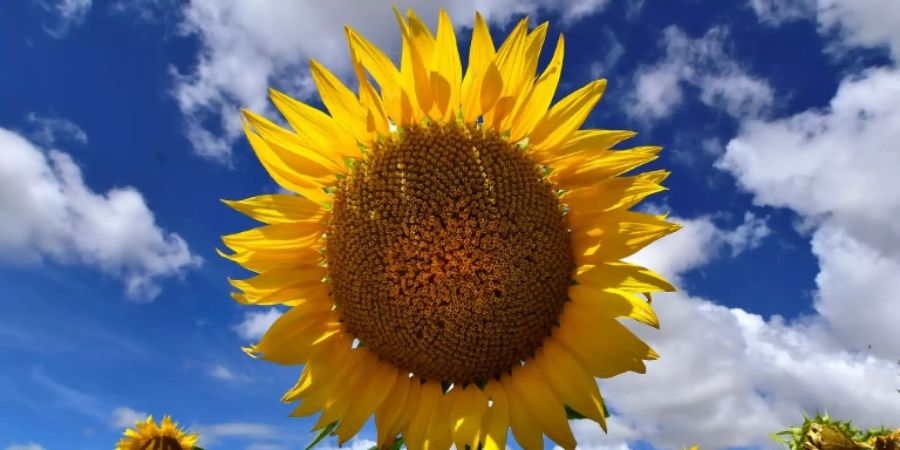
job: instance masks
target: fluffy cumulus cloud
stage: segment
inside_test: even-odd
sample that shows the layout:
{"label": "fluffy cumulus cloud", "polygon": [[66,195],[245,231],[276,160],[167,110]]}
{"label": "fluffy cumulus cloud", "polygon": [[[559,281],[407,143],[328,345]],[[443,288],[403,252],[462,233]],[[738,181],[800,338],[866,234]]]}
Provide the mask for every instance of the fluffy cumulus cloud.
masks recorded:
{"label": "fluffy cumulus cloud", "polygon": [[[663,327],[659,330],[634,327],[662,356],[660,360],[649,363],[647,374],[627,374],[599,383],[614,413],[608,435],[586,422],[573,422],[574,430],[584,449],[626,449],[636,441],[647,441],[659,448],[684,448],[694,444],[711,449],[741,446],[771,446],[768,434],[801,420],[800,412],[826,409],[834,415],[853,418],[858,425],[880,425],[885,418],[900,416],[900,403],[896,402],[897,368],[895,360],[852,351],[832,331],[827,318],[815,315],[789,323],[776,316],[768,320],[740,309],[724,307],[711,300],[684,293],[657,295],[653,301]],[[766,226],[757,217],[749,216],[735,229],[722,229],[710,219],[674,220],[685,225],[683,230],[634,256],[635,261],[656,269],[675,280],[688,271],[701,267],[718,257],[748,249]]]}
{"label": "fluffy cumulus cloud", "polygon": [[141,412],[125,406],[114,408],[110,418],[110,426],[114,429],[121,429],[133,427],[137,421],[145,421],[149,414]]}
{"label": "fluffy cumulus cloud", "polygon": [[685,99],[684,89],[689,86],[699,91],[700,101],[709,106],[721,110],[734,117],[757,116],[765,112],[772,104],[774,95],[772,89],[767,82],[748,73],[729,53],[727,48],[728,30],[721,26],[710,29],[705,35],[698,38],[690,38],[677,26],[670,26],[663,31],[662,43],[665,48],[665,57],[651,65],[641,67],[634,75],[635,90],[627,111],[631,116],[648,120],[666,117],[674,113]]}
{"label": "fluffy cumulus cloud", "polygon": [[45,25],[45,31],[50,35],[56,38],[63,38],[74,28],[80,26],[85,20],[92,5],[92,0],[36,0],[36,3],[50,16],[49,23]]}
{"label": "fluffy cumulus cloud", "polygon": [[816,308],[846,340],[860,347],[872,346],[873,352],[888,357],[900,356],[900,330],[893,325],[899,317],[892,293],[900,289],[900,279],[895,275],[900,267],[900,224],[896,220],[900,212],[900,190],[891,186],[890,181],[900,169],[900,132],[896,125],[900,120],[900,71],[892,67],[869,70],[844,80],[827,109],[809,111],[784,119],[766,122],[752,121],[745,123],[739,135],[729,143],[719,165],[734,175],[741,187],[752,193],[759,204],[790,208],[799,214],[805,227],[812,230],[812,248],[820,263]]}
{"label": "fluffy cumulus cloud", "polygon": [[251,312],[245,313],[242,322],[232,328],[243,338],[250,341],[256,341],[260,339],[265,332],[272,324],[276,320],[281,316],[282,312],[275,308],[271,308],[261,312]]}
{"label": "fluffy cumulus cloud", "polygon": [[[276,427],[266,424],[246,422],[229,422],[227,423],[204,425],[198,424],[190,427],[191,431],[196,433],[200,436],[199,445],[203,447],[211,446],[221,442],[224,439],[259,440],[274,440],[278,441],[284,437],[284,433],[279,431]],[[274,443],[268,442],[261,442],[256,445],[261,445],[265,444],[274,445]]]}
{"label": "fluffy cumulus cloud", "polygon": [[[307,60],[314,57],[344,79],[350,79],[352,72],[343,27],[350,24],[393,57],[398,57],[400,40],[395,18],[387,2],[354,2],[347,0],[302,3],[271,1],[249,2],[237,0],[195,0],[184,6],[182,32],[198,36],[201,44],[196,64],[191,67],[173,70],[175,81],[174,94],[186,121],[185,131],[196,152],[210,159],[227,162],[231,153],[231,146],[240,134],[238,107],[243,106],[258,111],[266,111],[266,88],[271,85],[300,98],[310,98],[315,87],[308,73]],[[542,0],[481,2],[470,0],[446,3],[433,0],[396,2],[398,9],[413,8],[428,23],[435,24],[439,6],[445,6],[458,28],[471,25],[474,10],[479,9],[490,23],[504,23],[523,14],[557,13],[561,15],[564,22],[573,22],[603,9],[609,0],[578,1],[574,0],[556,1]]]}
{"label": "fluffy cumulus cloud", "polygon": [[68,154],[57,150],[42,149],[15,132],[0,128],[0,151],[4,155],[0,162],[0,261],[9,264],[29,264],[48,259],[61,263],[81,263],[96,267],[102,271],[122,279],[131,298],[139,300],[151,300],[160,293],[159,279],[176,275],[200,264],[200,258],[191,253],[186,242],[177,234],[165,231],[157,225],[153,214],[138,191],[130,187],[118,187],[100,194],[84,184],[80,169]]}
{"label": "fluffy cumulus cloud", "polygon": [[900,55],[900,34],[896,25],[900,19],[900,11],[893,0],[749,0],[749,5],[763,24],[777,25],[794,20],[815,20],[821,33],[834,37],[831,43],[832,48],[839,51],[860,47],[880,47],[888,49],[896,60]]}

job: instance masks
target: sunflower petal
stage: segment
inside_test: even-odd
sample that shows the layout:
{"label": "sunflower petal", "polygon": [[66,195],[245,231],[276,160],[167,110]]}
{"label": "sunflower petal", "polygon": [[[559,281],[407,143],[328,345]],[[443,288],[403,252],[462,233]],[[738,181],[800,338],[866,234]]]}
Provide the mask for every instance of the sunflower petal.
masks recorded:
{"label": "sunflower petal", "polygon": [[[467,123],[473,123],[482,113],[482,84],[489,65],[493,62],[495,51],[493,43],[488,27],[480,14],[476,12],[475,23],[473,29],[466,72],[462,82],[462,104],[463,120]],[[489,106],[493,106],[496,97]],[[499,96],[499,87],[496,92]]]}
{"label": "sunflower petal", "polygon": [[[437,110],[443,114],[442,118],[446,123],[455,119],[460,103],[462,71],[455,33],[452,23],[446,11],[442,8],[439,14],[434,60],[432,66],[437,74],[446,82],[447,92],[438,92],[432,82],[432,92]],[[432,77],[432,81],[436,78]]]}
{"label": "sunflower petal", "polygon": [[434,44],[430,32],[420,21],[416,21],[417,25],[408,24],[395,8],[394,11],[401,30],[403,40],[401,56],[401,80],[405,91],[414,93],[414,99],[418,108],[413,108],[413,119],[418,121],[431,110],[432,100],[429,83],[430,73],[428,65]]}
{"label": "sunflower petal", "polygon": [[624,130],[586,129],[577,131],[566,140],[557,146],[547,148],[540,151],[529,149],[537,160],[544,164],[551,165],[557,168],[562,168],[572,164],[579,164],[586,159],[612,147],[620,142],[636,136],[636,132]]}
{"label": "sunflower petal", "polygon": [[[263,359],[283,365],[293,365],[305,363],[321,345],[340,331],[340,325],[331,311],[330,306],[322,302],[311,302],[296,306],[277,319],[262,337],[259,343],[253,346],[253,352]],[[319,306],[319,310],[310,310],[315,305]]]}
{"label": "sunflower petal", "polygon": [[570,206],[572,228],[584,225],[590,226],[592,222],[590,216],[617,209],[628,209],[635,205],[648,196],[667,189],[658,183],[668,175],[668,171],[647,172],[630,177],[619,177],[599,181],[589,186],[568,191],[562,194],[561,201]]}
{"label": "sunflower petal", "polygon": [[326,228],[319,222],[304,222],[302,223],[278,224],[267,225],[228,235],[222,236],[223,243],[229,248],[235,251],[260,250],[267,250],[317,248],[321,246],[321,238]]}
{"label": "sunflower petal", "polygon": [[303,143],[321,154],[329,154],[333,153],[342,157],[353,157],[360,155],[354,139],[337,125],[331,117],[319,110],[303,103],[279,91],[269,88],[269,97]]}
{"label": "sunflower petal", "polygon": [[[506,94],[512,98],[513,102],[511,110],[501,118],[496,118],[499,130],[506,131],[512,127],[511,121],[515,118],[516,112],[523,108],[528,101],[534,86],[534,82],[538,61],[548,28],[548,23],[544,22],[527,35],[524,51],[521,55],[521,60],[516,69],[522,73],[520,77],[513,76],[509,78],[509,82],[507,86],[509,90]],[[546,104],[541,115],[546,111]]]}
{"label": "sunflower petal", "polygon": [[344,173],[346,169],[341,158],[337,153],[321,152],[303,144],[302,140],[295,134],[285,130],[267,119],[248,110],[242,110],[242,115],[258,134],[279,157],[296,169],[302,169],[303,173],[309,176],[330,181],[334,179],[334,175],[338,173]]}
{"label": "sunflower petal", "polygon": [[452,437],[457,449],[464,449],[467,445],[471,448],[477,448],[479,427],[488,408],[488,399],[477,386],[471,384],[463,388],[451,390],[448,396],[451,401],[450,419],[453,427]]}
{"label": "sunflower petal", "polygon": [[550,62],[533,87],[524,101],[518,104],[512,116],[516,118],[512,122],[510,141],[515,142],[520,140],[532,132],[534,127],[547,111],[555,94],[561,73],[564,54],[564,37],[560,35],[553,55]]}
{"label": "sunflower petal", "polygon": [[400,124],[407,124],[411,120],[413,111],[410,97],[404,92],[401,73],[390,59],[376,46],[367,40],[350,27],[345,27],[345,32],[352,52],[359,58],[360,62],[372,76],[381,90],[381,96],[388,114],[394,121]]}
{"label": "sunflower petal", "polygon": [[556,393],[561,401],[584,416],[598,423],[605,430],[606,428],[603,401],[596,382],[576,360],[564,346],[553,339],[546,339],[534,358],[532,363],[537,365],[547,382]]}
{"label": "sunflower petal", "polygon": [[616,261],[631,255],[655,241],[680,229],[681,225],[668,222],[663,218],[652,215],[637,212],[621,210],[614,210],[593,217],[590,225],[572,231],[572,245],[576,264],[589,264],[598,261]]}
{"label": "sunflower petal", "polygon": [[398,369],[397,379],[391,388],[387,396],[388,401],[385,401],[375,409],[375,422],[377,433],[377,443],[379,448],[389,445],[403,426],[399,425],[398,421],[403,412],[406,405],[407,397],[413,394],[411,384],[407,375]]}
{"label": "sunflower petal", "polygon": [[587,284],[574,285],[569,288],[569,295],[572,301],[593,302],[597,303],[605,308],[605,313],[610,317],[629,317],[655,328],[659,328],[659,319],[649,303],[631,293],[602,290]]}
{"label": "sunflower petal", "polygon": [[505,450],[509,431],[510,417],[508,396],[502,382],[495,380],[490,380],[485,387],[485,393],[489,398],[491,403],[488,409],[485,413],[480,432],[481,440],[485,450]]}
{"label": "sunflower petal", "polygon": [[337,124],[349,133],[359,142],[367,142],[369,137],[366,128],[366,119],[367,111],[360,103],[357,97],[335,76],[329,70],[313,59],[310,63],[311,72],[318,89],[321,99]]}
{"label": "sunflower petal", "polygon": [[348,391],[353,397],[352,407],[342,416],[340,424],[336,431],[339,439],[339,446],[343,444],[358,432],[368,418],[385,400],[393,385],[397,383],[398,375],[398,370],[394,367],[380,361],[373,355],[368,355],[368,359],[373,360],[371,372],[366,371],[363,383],[356,390],[348,386]]}
{"label": "sunflower petal", "polygon": [[540,427],[546,435],[563,448],[569,450],[574,450],[576,442],[567,421],[564,406],[557,396],[549,387],[547,381],[537,367],[529,361],[523,366],[514,368],[510,377],[508,386],[512,387],[511,391],[516,393],[516,399],[523,408],[523,413],[529,416],[529,420]]}
{"label": "sunflower petal", "polygon": [[674,292],[675,288],[661,276],[649,269],[638,265],[625,262],[600,262],[596,265],[584,267],[575,274],[575,280],[580,284],[588,285],[598,289],[616,289],[628,292]]}
{"label": "sunflower petal", "polygon": [[619,175],[656,159],[661,147],[651,147],[647,146],[624,150],[614,150],[601,152],[592,157],[577,158],[581,161],[573,160],[561,160],[558,165],[561,169],[552,171],[548,179],[556,185],[564,189],[572,189],[587,186],[597,181]]}
{"label": "sunflower petal", "polygon": [[251,271],[258,273],[274,270],[294,268],[301,267],[312,264],[318,264],[322,259],[322,255],[318,249],[310,248],[306,248],[300,250],[287,252],[256,250],[246,250],[227,254],[216,248],[217,254],[238,264]]}
{"label": "sunflower petal", "polygon": [[431,414],[435,411],[439,404],[442,393],[442,389],[440,383],[429,380],[422,385],[418,402],[405,432],[404,431],[405,442],[410,450],[425,450],[426,434],[428,427]]}
{"label": "sunflower petal", "polygon": [[553,106],[537,124],[529,137],[529,142],[534,152],[545,151],[554,147],[567,140],[584,122],[589,114],[600,99],[606,87],[606,80],[597,80],[572,93]]}
{"label": "sunflower petal", "polygon": [[507,399],[509,403],[509,423],[513,436],[520,447],[528,449],[535,449],[539,450],[543,449],[543,439],[540,426],[526,410],[528,407],[525,403],[523,395],[530,395],[530,393],[521,393],[513,383],[511,376],[505,375],[501,380],[507,394]]}
{"label": "sunflower petal", "polygon": [[280,186],[297,193],[310,200],[322,204],[332,201],[330,196],[323,190],[324,186],[321,181],[316,180],[309,176],[297,172],[295,168],[288,164],[277,154],[271,148],[260,136],[250,128],[245,121],[244,126],[245,134],[260,162],[269,174]]}
{"label": "sunflower petal", "polygon": [[321,220],[324,216],[325,210],[318,204],[309,200],[294,195],[280,194],[261,195],[236,201],[221,200],[228,206],[256,220],[267,224],[286,223],[314,220]]}

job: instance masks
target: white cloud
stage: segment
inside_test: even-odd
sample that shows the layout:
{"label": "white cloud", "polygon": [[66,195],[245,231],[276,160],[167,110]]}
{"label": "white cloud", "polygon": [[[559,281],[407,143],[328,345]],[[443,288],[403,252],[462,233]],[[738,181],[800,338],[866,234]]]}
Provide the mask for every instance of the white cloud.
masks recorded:
{"label": "white cloud", "polygon": [[35,443],[28,443],[26,444],[13,444],[6,447],[5,450],[46,450],[44,447]]}
{"label": "white cloud", "polygon": [[53,15],[53,25],[45,26],[45,31],[54,38],[62,38],[66,36],[70,30],[79,26],[84,22],[92,5],[92,0],[36,0],[37,4],[44,10]]}
{"label": "white cloud", "polygon": [[900,329],[892,325],[900,319],[892,293],[900,290],[900,279],[896,275],[900,265],[900,190],[890,183],[900,170],[900,128],[900,70],[888,68],[870,70],[843,81],[827,109],[804,112],[789,118],[769,122],[751,121],[744,124],[738,136],[728,144],[719,166],[733,174],[742,188],[754,194],[755,203],[793,209],[803,219],[805,228],[813,230],[812,249],[820,263],[816,308],[845,341],[862,349],[872,344],[872,351],[885,357],[896,357],[900,352]]}
{"label": "white cloud", "polygon": [[160,293],[159,279],[178,274],[201,263],[201,259],[191,253],[186,242],[177,234],[160,229],[140,193],[132,187],[116,187],[105,193],[97,193],[84,184],[80,169],[69,155],[60,151],[41,149],[15,132],[0,128],[0,151],[4,156],[0,161],[0,260],[9,264],[37,263],[46,258],[62,263],[80,263],[93,266],[124,281],[127,293],[134,300],[151,300]]}
{"label": "white cloud", "polygon": [[773,90],[766,81],[753,76],[728,54],[726,47],[729,31],[721,26],[712,28],[702,37],[692,39],[676,26],[670,26],[663,31],[663,43],[666,49],[666,55],[653,65],[641,67],[634,75],[635,89],[626,111],[632,116],[648,120],[670,116],[684,100],[684,87],[689,85],[699,90],[701,102],[735,117],[758,116],[768,110],[773,102]]}
{"label": "white cloud", "polygon": [[232,328],[243,338],[250,341],[255,341],[259,340],[272,323],[280,317],[282,313],[274,307],[262,312],[249,312],[245,313],[242,322]]}
{"label": "white cloud", "polygon": [[[186,120],[186,133],[198,155],[227,163],[230,159],[231,146],[240,134],[237,108],[241,106],[260,111],[267,111],[266,90],[269,84],[300,98],[312,97],[314,85],[308,73],[307,59],[316,58],[341,77],[349,79],[352,75],[343,26],[348,23],[393,56],[399,53],[400,37],[390,2],[355,2],[348,0],[320,2],[296,2],[221,0],[195,0],[184,6],[182,29],[184,33],[197,35],[201,43],[197,64],[186,71],[173,71],[175,82],[173,93]],[[439,6],[445,6],[458,27],[471,25],[476,8],[492,23],[504,23],[523,14],[542,14],[548,12],[561,14],[564,22],[573,22],[603,9],[609,0],[571,0],[559,1],[541,0],[484,2],[479,0],[470,0],[447,3],[434,0],[416,0],[395,3],[401,11],[411,6],[428,24],[435,24]]]}
{"label": "white cloud", "polygon": [[195,425],[190,427],[190,431],[200,435],[199,445],[203,447],[209,446],[218,443],[224,438],[255,439],[278,439],[284,436],[276,427],[266,424],[242,422],[231,422],[226,423],[207,425]]}
{"label": "white cloud", "polygon": [[605,77],[618,63],[625,54],[625,49],[624,47],[609,27],[604,27],[602,33],[602,45],[607,47],[606,53],[602,60],[594,63],[590,67],[590,71],[592,79],[597,79]]}
{"label": "white cloud", "polygon": [[28,134],[32,141],[47,147],[55,145],[58,142],[64,142],[69,141],[84,144],[88,142],[87,134],[75,123],[65,118],[44,116],[31,112],[26,116],[26,120],[32,130]]}
{"label": "white cloud", "polygon": [[894,0],[820,0],[818,7],[818,19],[820,31],[827,32],[837,31],[841,39],[835,39],[834,44],[839,48],[845,48],[851,46],[873,47],[884,46],[890,50],[895,60],[900,60],[900,29],[897,25],[900,21],[900,6]]}
{"label": "white cloud", "polygon": [[148,413],[137,411],[131,408],[125,406],[121,406],[114,409],[111,414],[110,421],[110,426],[115,429],[119,429],[130,428],[134,426],[136,422],[146,420]]}
{"label": "white cloud", "polygon": [[762,23],[769,25],[778,25],[791,20],[816,20],[820,33],[834,37],[830,43],[832,50],[844,51],[856,47],[886,47],[892,54],[894,59],[900,59],[900,27],[895,26],[900,20],[900,6],[893,0],[749,0],[749,5],[755,12]]}
{"label": "white cloud", "polygon": [[[768,320],[740,309],[721,306],[709,300],[683,293],[656,295],[654,302],[662,327],[659,331],[635,326],[636,331],[662,355],[659,361],[649,363],[647,374],[626,374],[600,383],[622,431],[613,431],[603,440],[589,430],[580,435],[589,441],[584,448],[593,448],[592,438],[601,446],[624,448],[631,442],[644,439],[659,448],[682,448],[695,444],[708,449],[771,445],[767,434],[803,420],[799,413],[826,409],[835,416],[853,418],[856,425],[873,426],[900,415],[900,403],[896,402],[897,368],[895,360],[847,350],[840,337],[833,334],[826,318],[815,315],[789,323],[776,316]],[[686,226],[682,231],[637,254],[633,259],[677,279],[679,275],[712,261],[699,254],[720,246],[753,240],[733,237],[755,235],[739,229],[753,228],[758,219],[750,218],[734,230],[724,230],[715,226],[708,218],[689,220],[672,219]]]}
{"label": "white cloud", "polygon": [[760,21],[764,24],[772,26],[776,26],[788,21],[807,18],[814,14],[816,7],[816,0],[749,0],[749,5],[757,15]]}
{"label": "white cloud", "polygon": [[377,445],[377,442],[369,439],[361,438],[354,438],[343,445],[340,449],[337,447],[323,447],[323,450],[339,450],[343,449],[354,450],[367,450]]}
{"label": "white cloud", "polygon": [[211,377],[230,382],[236,382],[247,381],[251,378],[243,374],[236,373],[230,369],[220,364],[215,364],[210,368],[209,373]]}
{"label": "white cloud", "polygon": [[[607,418],[607,431],[605,434],[598,424],[588,420],[573,420],[569,422],[577,442],[577,450],[631,450],[627,443],[639,437],[633,428],[629,426],[617,415],[612,415]],[[561,447],[555,445],[554,450],[561,450]]]}

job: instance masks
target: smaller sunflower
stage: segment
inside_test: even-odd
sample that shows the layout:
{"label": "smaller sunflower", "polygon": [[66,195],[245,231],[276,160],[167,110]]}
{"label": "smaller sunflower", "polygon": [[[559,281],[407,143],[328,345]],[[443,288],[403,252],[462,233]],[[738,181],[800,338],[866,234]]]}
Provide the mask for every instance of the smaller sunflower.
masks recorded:
{"label": "smaller sunflower", "polygon": [[177,423],[173,421],[170,416],[164,416],[158,427],[151,415],[144,421],[136,421],[134,429],[126,429],[122,438],[118,443],[115,450],[193,450],[198,442],[198,434],[189,434],[179,428]]}

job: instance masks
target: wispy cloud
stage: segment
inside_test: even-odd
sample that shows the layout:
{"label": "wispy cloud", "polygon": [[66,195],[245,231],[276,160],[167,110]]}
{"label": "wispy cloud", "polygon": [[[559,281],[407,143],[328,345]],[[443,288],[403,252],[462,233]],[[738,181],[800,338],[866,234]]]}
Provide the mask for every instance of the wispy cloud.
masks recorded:
{"label": "wispy cloud", "polygon": [[51,404],[54,406],[66,409],[101,421],[105,421],[107,417],[106,411],[96,397],[83,391],[70,387],[58,382],[47,375],[41,367],[35,367],[31,373],[31,379],[48,393],[52,399]]}
{"label": "wispy cloud", "polygon": [[26,444],[13,444],[6,447],[5,450],[46,450],[45,447],[35,443],[28,443]]}
{"label": "wispy cloud", "polygon": [[53,146],[59,142],[73,142],[85,145],[88,141],[88,137],[85,131],[75,123],[65,118],[39,115],[33,111],[25,116],[30,129],[27,133],[31,140],[43,146],[48,147]]}
{"label": "wispy cloud", "polygon": [[220,364],[214,364],[209,370],[209,375],[214,378],[230,382],[240,382],[249,381],[250,379],[246,374],[236,373],[230,369]]}
{"label": "wispy cloud", "polygon": [[45,31],[51,36],[55,38],[63,38],[73,29],[81,25],[85,20],[92,5],[92,0],[36,0],[37,4],[48,13],[51,15],[50,24],[45,26]]}

